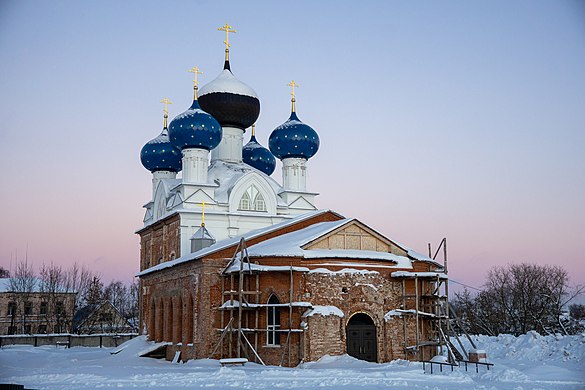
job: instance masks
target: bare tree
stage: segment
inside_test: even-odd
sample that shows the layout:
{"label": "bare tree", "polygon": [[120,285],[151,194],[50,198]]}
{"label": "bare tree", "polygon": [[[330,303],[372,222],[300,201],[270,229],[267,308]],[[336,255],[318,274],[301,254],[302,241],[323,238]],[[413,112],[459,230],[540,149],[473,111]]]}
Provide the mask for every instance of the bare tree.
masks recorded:
{"label": "bare tree", "polygon": [[126,286],[120,281],[111,281],[109,285],[105,287],[104,292],[104,299],[109,301],[123,316],[128,310],[128,292]]}
{"label": "bare tree", "polygon": [[27,315],[32,314],[32,304],[30,300],[36,286],[36,280],[34,271],[31,264],[29,264],[27,259],[16,262],[16,268],[13,276],[10,280],[10,284],[11,298],[15,305],[11,316],[11,326],[13,330],[16,326],[16,318],[17,314],[20,314],[20,333],[30,333],[30,326],[27,326]]}
{"label": "bare tree", "polygon": [[139,325],[139,299],[140,287],[139,280],[135,279],[131,284],[129,290],[129,296],[130,304],[129,311],[126,316],[128,320],[132,325],[137,332]]}
{"label": "bare tree", "polygon": [[138,323],[139,308],[138,303],[138,293],[139,289],[137,281],[134,281],[127,285],[120,281],[112,281],[104,290],[104,298],[110,301],[114,307],[118,310],[121,315],[132,324],[132,326],[136,327]]}
{"label": "bare tree", "polygon": [[84,300],[86,305],[94,305],[98,304],[102,302],[104,298],[103,284],[100,277],[95,274],[89,283],[84,295]]}
{"label": "bare tree", "polygon": [[568,280],[568,274],[561,266],[541,265],[523,263],[510,265],[503,267],[495,267],[490,270],[483,290],[472,298],[469,293],[456,295],[454,301],[461,315],[465,317],[471,332],[492,334],[507,333],[518,335],[534,329],[540,333],[567,332],[562,321],[562,311],[564,306],[571,298]]}
{"label": "bare tree", "polygon": [[0,278],[6,278],[10,277],[10,271],[0,266]]}
{"label": "bare tree", "polygon": [[67,313],[68,309],[65,305],[63,296],[66,291],[67,274],[61,267],[52,263],[48,265],[43,263],[40,268],[39,272],[40,278],[40,290],[43,294],[43,302],[41,302],[40,313],[43,318],[46,328],[53,324],[56,331],[61,332],[69,328],[69,319],[74,313]]}

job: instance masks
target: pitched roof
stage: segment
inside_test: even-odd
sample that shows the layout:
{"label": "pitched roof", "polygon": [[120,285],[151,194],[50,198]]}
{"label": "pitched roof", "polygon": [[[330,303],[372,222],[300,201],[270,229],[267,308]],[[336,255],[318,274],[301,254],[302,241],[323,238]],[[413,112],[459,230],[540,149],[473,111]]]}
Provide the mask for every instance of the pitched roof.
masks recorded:
{"label": "pitched roof", "polygon": [[[17,286],[23,282],[18,280],[18,278],[0,278],[0,293],[13,292],[13,287],[12,283],[16,283]],[[54,291],[46,291],[51,287],[47,286],[43,286],[43,280],[38,278],[33,278],[32,281],[31,290],[26,292],[37,293],[48,293]],[[57,285],[54,292],[61,293],[75,293],[72,291],[68,291],[66,287]],[[19,292],[18,290],[14,292]]]}
{"label": "pitched roof", "polygon": [[284,228],[288,227],[317,216],[328,213],[332,213],[342,218],[340,215],[330,210],[318,210],[306,213],[285,221],[259,229],[253,230],[240,236],[235,237],[222,240],[213,245],[193,253],[188,254],[171,261],[167,261],[139,272],[136,276],[143,276],[157,271],[175,266],[184,263],[205,257],[217,252],[237,245],[242,238],[249,240],[260,237]]}
{"label": "pitched roof", "polygon": [[248,255],[251,257],[299,257],[307,259],[335,258],[350,259],[375,260],[390,261],[400,268],[411,268],[411,261],[408,257],[402,256],[387,252],[368,250],[344,249],[302,249],[308,244],[330,233],[354,222],[361,223],[355,219],[344,219],[338,221],[317,223],[300,230],[285,234],[248,247]]}

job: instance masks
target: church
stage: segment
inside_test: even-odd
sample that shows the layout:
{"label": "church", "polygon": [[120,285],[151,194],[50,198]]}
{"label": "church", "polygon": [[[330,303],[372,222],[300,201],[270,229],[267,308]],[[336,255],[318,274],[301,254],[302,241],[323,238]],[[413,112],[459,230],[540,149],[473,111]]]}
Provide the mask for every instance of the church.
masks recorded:
{"label": "church", "polygon": [[[320,140],[317,131],[300,120],[295,105],[295,81],[291,82],[291,116],[271,132],[267,149],[256,140],[254,125],[260,114],[260,99],[251,87],[236,78],[231,69],[229,54],[229,34],[235,31],[227,24],[219,29],[225,33],[225,57],[222,69],[214,80],[199,89],[197,66],[190,70],[194,76],[194,95],[192,105],[168,123],[167,98],[162,101],[165,105],[162,132],[142,147],[141,162],[152,174],[152,198],[145,206],[144,226],[135,232],[140,236],[140,331],[154,341],[164,343],[166,359],[243,358],[263,364],[293,366],[329,355],[347,354],[370,362],[386,362],[396,359],[429,360],[442,344],[442,323],[449,315],[444,312],[447,284],[447,276],[443,265],[396,242],[357,219],[315,206],[317,194],[307,188],[310,160],[319,150]],[[279,159],[282,167],[282,183],[271,178]],[[247,130],[251,132],[248,143],[244,143]]]}

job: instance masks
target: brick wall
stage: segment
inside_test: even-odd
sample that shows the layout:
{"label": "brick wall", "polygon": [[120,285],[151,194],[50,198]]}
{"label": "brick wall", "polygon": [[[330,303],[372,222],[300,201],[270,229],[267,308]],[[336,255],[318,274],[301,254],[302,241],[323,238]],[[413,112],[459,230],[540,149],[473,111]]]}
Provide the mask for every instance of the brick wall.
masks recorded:
{"label": "brick wall", "polygon": [[[415,323],[412,318],[395,318],[385,321],[384,316],[388,311],[400,308],[402,304],[402,282],[391,278],[390,274],[398,269],[388,268],[389,262],[367,260],[378,273],[310,273],[292,272],[292,302],[308,302],[314,305],[335,306],[344,312],[344,317],[317,315],[303,318],[307,307],[279,307],[282,333],[280,346],[267,346],[267,307],[256,310],[246,310],[242,318],[242,327],[259,331],[246,333],[250,342],[266,364],[296,366],[301,360],[308,361],[317,360],[325,354],[337,355],[346,353],[346,328],[351,316],[357,313],[365,313],[373,320],[377,331],[378,361],[384,362],[399,358],[416,359],[420,356],[405,353],[404,347],[414,340]],[[236,248],[236,244],[203,258],[183,263],[141,277],[141,322],[144,331],[152,340],[173,342],[166,352],[170,360],[179,349],[184,359],[209,357],[219,343],[221,332],[232,316],[237,321],[237,311],[220,310],[221,304],[230,299],[230,295],[223,295],[221,291],[238,290],[238,279],[222,278],[221,273],[233,255]],[[165,220],[141,231],[141,250],[142,266],[147,264],[146,257],[154,258],[160,252],[164,258],[170,249],[179,247],[178,241],[174,241],[173,231],[178,232],[177,216]],[[263,272],[258,279],[258,295],[249,295],[249,303],[266,304],[272,294],[282,303],[290,302],[291,272]],[[333,271],[341,270],[345,265],[333,266],[338,262],[356,261],[349,259],[333,259],[307,260],[287,257],[250,259],[267,265],[303,266],[312,268],[325,267]],[[280,230],[247,241],[248,246],[276,236],[300,229],[318,222],[340,220],[339,216],[333,213],[326,213]],[[235,355],[237,334],[225,335],[223,346],[212,357],[217,358]],[[344,240],[352,234],[359,236],[360,244],[368,247],[387,245],[376,236],[376,240],[368,240],[363,230],[349,229]],[[242,290],[256,291],[256,276],[247,276]],[[424,262],[414,262],[413,271],[429,271],[433,265]],[[407,293],[414,293],[414,284],[410,279],[406,284]],[[420,319],[421,331],[428,333],[430,327],[421,325],[426,320]],[[397,251],[402,250],[390,242],[389,247]],[[406,320],[407,340],[404,339],[404,326]],[[288,328],[293,330],[287,344]],[[165,246],[165,236],[172,242]],[[301,332],[303,320],[305,331]]]}

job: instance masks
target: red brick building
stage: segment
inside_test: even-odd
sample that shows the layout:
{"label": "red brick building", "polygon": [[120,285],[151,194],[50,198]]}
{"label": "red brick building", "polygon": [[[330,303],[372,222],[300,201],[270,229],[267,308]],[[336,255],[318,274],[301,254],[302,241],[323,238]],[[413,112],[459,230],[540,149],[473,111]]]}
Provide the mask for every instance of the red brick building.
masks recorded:
{"label": "red brick building", "polygon": [[[436,304],[442,293],[436,289],[446,280],[440,265],[397,244],[355,219],[347,219],[331,211],[316,211],[279,224],[243,235],[245,246],[243,257],[239,238],[225,240],[192,254],[145,269],[139,274],[142,286],[141,317],[144,332],[153,340],[171,342],[166,352],[169,358],[180,349],[183,359],[196,358],[244,357],[267,364],[295,366],[300,362],[317,360],[325,354],[336,355],[347,353],[360,359],[382,362],[398,359],[428,359],[436,354],[438,315]],[[166,225],[140,230],[141,237],[150,237]]]}
{"label": "red brick building", "polygon": [[[182,358],[241,357],[268,364],[296,365],[300,362],[315,360],[326,354],[348,354],[364,360],[383,362],[398,358],[425,359],[436,354],[446,278],[439,264],[400,245],[355,219],[347,219],[332,211],[317,210],[314,193],[307,190],[308,160],[318,152],[320,141],[317,132],[298,118],[295,106],[295,82],[291,81],[292,103],[290,118],[271,132],[268,150],[257,142],[253,126],[261,112],[259,98],[253,90],[234,76],[230,68],[227,38],[224,67],[216,79],[205,85],[198,96],[197,68],[193,68],[195,96],[191,107],[167,124],[166,98],[163,132],[143,147],[141,157],[144,167],[153,173],[152,199],[145,206],[144,226],[140,230],[141,330],[153,340],[168,342],[167,359],[180,350]],[[270,177],[276,166],[276,157],[282,162],[282,184]],[[251,140],[243,146],[244,133],[252,125]],[[227,35],[231,26],[222,26]]]}

